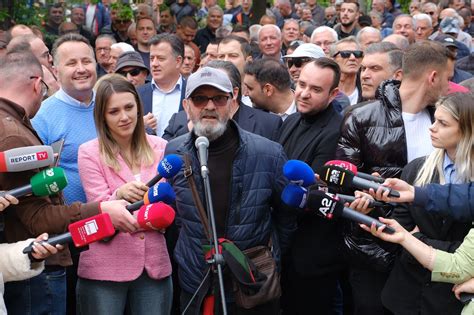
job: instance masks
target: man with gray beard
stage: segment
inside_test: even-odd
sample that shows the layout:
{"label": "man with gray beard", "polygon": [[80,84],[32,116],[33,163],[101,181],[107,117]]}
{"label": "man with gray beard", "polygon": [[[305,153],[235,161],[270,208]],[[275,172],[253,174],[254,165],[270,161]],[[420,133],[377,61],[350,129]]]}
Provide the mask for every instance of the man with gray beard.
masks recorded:
{"label": "man with gray beard", "polygon": [[[222,70],[204,67],[189,77],[183,106],[193,123],[192,132],[174,139],[168,143],[165,154],[175,153],[181,156],[188,156],[191,162],[192,175],[196,184],[199,196],[205,196],[195,141],[197,137],[205,136],[209,141],[207,166],[209,170],[210,185],[216,225],[217,237],[231,240],[241,251],[260,245],[269,245],[271,235],[278,236],[273,240],[273,257],[279,262],[280,253],[287,249],[291,233],[295,230],[295,219],[293,210],[284,206],[281,201],[281,193],[288,181],[283,175],[283,166],[287,160],[281,145],[241,129],[234,121],[230,120],[232,99],[236,98],[230,80]],[[174,251],[174,257],[178,266],[178,277],[181,290],[181,312],[191,300],[186,314],[199,314],[200,306],[207,290],[198,290],[208,268],[201,245],[208,242],[198,210],[195,205],[188,181],[183,172],[179,173],[169,181],[176,193],[176,220],[179,230],[179,234]],[[233,302],[231,277],[224,272],[224,283],[230,313],[239,313],[240,308]],[[277,314],[279,310],[278,298],[265,304],[257,306],[258,310],[267,314]],[[197,298],[191,299],[193,294],[198,291]]]}

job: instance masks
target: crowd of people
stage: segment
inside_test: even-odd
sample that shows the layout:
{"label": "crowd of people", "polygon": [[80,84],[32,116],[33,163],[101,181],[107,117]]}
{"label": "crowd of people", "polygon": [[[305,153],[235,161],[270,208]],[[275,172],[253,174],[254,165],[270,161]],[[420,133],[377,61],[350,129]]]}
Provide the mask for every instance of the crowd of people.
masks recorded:
{"label": "crowd of people", "polygon": [[[464,0],[412,1],[404,14],[396,0],[373,0],[368,8],[366,1],[332,0],[325,8],[315,0],[276,0],[259,12],[250,0],[227,0],[224,9],[213,0],[203,0],[200,8],[186,0],[135,3],[85,0],[81,5],[60,2],[49,5],[43,26],[15,24],[0,32],[0,153],[19,147],[64,143],[57,157],[69,183],[61,193],[45,197],[31,195],[16,198],[7,191],[29,184],[38,169],[0,175],[0,314],[221,314],[222,294],[211,252],[204,249],[216,237],[226,251],[231,242],[241,259],[254,248],[265,248],[275,266],[276,287],[271,298],[264,298],[265,285],[242,288],[229,256],[223,266],[223,288],[228,314],[474,314],[474,305],[463,293],[474,293],[472,226],[474,219],[474,89],[474,3]],[[282,193],[290,183],[283,170],[287,160],[304,161],[315,174],[331,159],[352,163],[359,171],[386,179],[383,185],[400,192],[400,198],[389,196],[383,190],[329,187],[315,175],[319,189],[356,196],[344,205],[385,223],[379,228],[345,220],[329,220],[317,214],[317,209],[295,209],[281,200]],[[143,200],[160,162],[173,153],[184,161],[181,171],[166,180],[174,190],[176,219],[167,229],[143,229],[126,205]],[[113,238],[79,249],[67,244],[53,246],[45,242],[50,236],[65,233],[70,224],[101,213],[108,214],[117,232]],[[201,163],[202,157],[194,142],[200,137],[208,138],[209,187]],[[209,202],[214,206],[215,236],[208,221]],[[257,284],[262,272],[253,270],[246,277]],[[21,253],[28,244],[34,244],[31,254]],[[373,206],[374,199],[385,203]],[[383,232],[389,226],[394,234]]]}

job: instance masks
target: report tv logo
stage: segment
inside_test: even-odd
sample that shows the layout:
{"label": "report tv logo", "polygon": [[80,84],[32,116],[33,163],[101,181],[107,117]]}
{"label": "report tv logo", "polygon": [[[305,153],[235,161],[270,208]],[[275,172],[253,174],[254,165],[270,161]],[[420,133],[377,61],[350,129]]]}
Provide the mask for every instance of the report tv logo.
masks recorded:
{"label": "report tv logo", "polygon": [[43,152],[39,152],[31,154],[22,155],[18,156],[10,157],[10,164],[16,164],[29,163],[31,162],[44,160],[48,159],[48,152],[44,151]]}

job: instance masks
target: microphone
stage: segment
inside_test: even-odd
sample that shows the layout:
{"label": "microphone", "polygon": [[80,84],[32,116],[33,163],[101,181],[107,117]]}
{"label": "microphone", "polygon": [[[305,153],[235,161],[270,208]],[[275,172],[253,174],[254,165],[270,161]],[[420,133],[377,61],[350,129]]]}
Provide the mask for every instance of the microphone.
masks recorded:
{"label": "microphone", "polygon": [[358,171],[357,167],[353,164],[349,162],[341,160],[333,160],[326,162],[325,165],[332,165],[341,167],[348,170],[352,172],[357,176],[364,179],[376,182],[381,184],[384,183],[385,179],[381,177],[371,175],[366,173],[358,172]]}
{"label": "microphone", "polygon": [[[164,229],[171,225],[175,218],[175,213],[174,209],[170,206],[162,202],[159,202],[155,204],[145,205],[141,207],[137,214],[137,221],[141,228],[147,230],[151,230],[152,228],[159,229]],[[147,223],[150,223],[152,227],[148,227]]]}
{"label": "microphone", "polygon": [[[346,195],[342,194],[336,194],[337,199],[342,201],[345,202],[349,202],[349,203],[353,202],[356,198],[355,196]],[[387,207],[387,203],[373,200],[369,200],[369,207],[371,208],[376,207],[380,207],[382,208]]]}
{"label": "microphone", "polygon": [[202,177],[206,177],[208,173],[207,161],[208,155],[209,140],[205,137],[203,136],[199,136],[195,141],[195,145],[198,150],[199,159],[201,166],[201,173]]}
{"label": "microphone", "polygon": [[174,154],[171,154],[166,156],[162,159],[158,165],[157,170],[158,174],[147,183],[145,184],[149,187],[154,185],[163,178],[167,178],[166,179],[174,177],[178,173],[182,166],[182,160],[179,156]]}
{"label": "microphone", "polygon": [[20,172],[40,168],[52,165],[54,162],[54,155],[52,147],[43,145],[38,145],[36,146],[30,146],[11,149],[0,153],[0,173],[9,172]]}
{"label": "microphone", "polygon": [[9,194],[17,198],[32,194],[36,196],[44,196],[56,194],[67,186],[67,179],[63,169],[59,167],[54,167],[45,169],[34,175],[30,180],[30,184],[4,192],[0,193],[0,196],[5,196],[3,195]]}
{"label": "microphone", "polygon": [[[317,214],[327,219],[337,219],[341,217],[355,222],[364,224],[370,227],[375,222],[377,228],[381,227],[383,223],[371,217],[344,206],[343,203],[334,198],[330,194],[314,189],[307,190],[307,189],[299,186],[290,184],[286,186],[282,193],[282,201],[289,206],[302,209],[316,211]],[[392,234],[395,232],[391,227],[386,226],[384,230],[385,233]]]}
{"label": "microphone", "polygon": [[336,166],[332,165],[325,165],[320,169],[319,173],[321,180],[325,182],[329,185],[348,188],[354,187],[358,189],[362,189],[369,190],[371,187],[375,192],[378,188],[382,187],[383,191],[388,191],[390,197],[400,197],[400,193],[387,187],[383,186],[379,184],[356,176],[350,171],[341,167]]}
{"label": "microphone", "polygon": [[[103,213],[86,219],[78,221],[69,225],[68,228],[69,232],[52,237],[45,241],[41,242],[41,244],[47,243],[53,246],[57,244],[64,244],[73,242],[75,247],[83,247],[89,244],[103,239],[110,236],[114,235],[115,231],[113,224],[108,213]],[[23,254],[31,253],[33,249],[32,247],[33,243],[32,242],[29,246],[23,249]]]}
{"label": "microphone", "polygon": [[315,176],[314,172],[310,166],[304,162],[297,160],[288,160],[283,167],[283,174],[291,183],[306,187],[315,184]]}
{"label": "microphone", "polygon": [[152,204],[160,201],[169,204],[174,202],[176,197],[175,193],[173,189],[170,184],[166,182],[163,182],[151,187],[144,196],[144,199],[142,200],[126,206],[126,210],[132,211],[139,210],[142,206]]}

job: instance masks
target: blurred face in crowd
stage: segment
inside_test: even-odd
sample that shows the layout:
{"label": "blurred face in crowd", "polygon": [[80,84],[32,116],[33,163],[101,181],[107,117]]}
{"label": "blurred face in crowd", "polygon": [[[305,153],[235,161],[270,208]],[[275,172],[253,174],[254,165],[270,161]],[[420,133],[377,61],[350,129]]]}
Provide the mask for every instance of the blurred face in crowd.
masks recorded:
{"label": "blurred face in crowd", "polygon": [[241,3],[243,10],[247,11],[250,10],[250,9],[252,5],[252,0],[242,0],[242,5]]}
{"label": "blurred face in crowd", "polygon": [[372,53],[374,54],[365,55],[362,61],[361,66],[361,77],[362,95],[366,100],[375,99],[375,93],[378,87],[382,81],[386,80],[391,78],[393,74],[389,62],[389,57],[387,53]]}
{"label": "blurred face in crowd", "polygon": [[122,68],[117,72],[117,73],[123,76],[136,87],[140,86],[144,84],[145,84],[146,78],[148,74],[146,70],[142,68],[133,66],[127,66]]}
{"label": "blurred face in crowd", "polygon": [[218,45],[216,44],[209,44],[206,49],[206,54],[208,58],[208,61],[214,60],[218,59]]}
{"label": "blurred face in crowd", "polygon": [[85,21],[84,9],[80,7],[76,7],[78,8],[73,8],[71,12],[71,22],[72,22],[77,25],[83,25]]}
{"label": "blurred face in crowd", "polygon": [[415,37],[416,41],[423,40],[427,40],[428,38],[431,34],[433,30],[432,28],[426,20],[417,20],[416,23],[416,28]]}
{"label": "blurred face in crowd", "polygon": [[355,43],[348,42],[344,42],[337,45],[337,53],[333,58],[338,64],[341,70],[341,73],[348,74],[355,74],[359,71],[360,65],[362,58],[361,49],[360,51]]}
{"label": "blurred face in crowd", "polygon": [[181,69],[181,74],[185,76],[189,76],[192,72],[195,66],[195,55],[194,51],[189,45],[185,45],[185,51],[184,58]]}
{"label": "blurred face in crowd", "polygon": [[92,49],[86,44],[82,42],[65,42],[57,49],[56,56],[55,65],[58,72],[58,79],[62,87],[66,92],[69,95],[80,101],[87,101],[91,96],[92,89],[97,80],[96,71],[96,63]]}
{"label": "blurred face in crowd", "polygon": [[326,21],[330,21],[331,20],[335,17],[336,13],[336,12],[335,8],[331,6],[332,7],[327,7],[325,10],[325,17]]}
{"label": "blurred face in crowd", "polygon": [[218,59],[221,60],[228,61],[234,64],[242,75],[243,73],[246,61],[246,58],[242,52],[240,43],[234,40],[226,43],[220,43],[218,46],[218,53],[217,51]]}
{"label": "blurred face in crowd", "polygon": [[296,57],[294,58],[286,58],[286,61],[289,72],[292,79],[295,83],[299,78],[299,77],[302,67],[307,63],[313,59],[309,57]]}
{"label": "blurred face in crowd", "polygon": [[59,8],[51,7],[49,11],[49,20],[50,24],[54,25],[58,25],[62,23],[64,19],[64,11],[62,7],[57,7]]}
{"label": "blurred face in crowd", "polygon": [[119,57],[123,52],[121,48],[117,47],[112,47],[114,48],[111,48],[109,60],[109,73],[113,73],[115,69],[117,61]]}
{"label": "blurred face in crowd", "polygon": [[289,21],[284,24],[282,31],[283,42],[287,45],[298,38],[299,34],[299,26],[297,21]]}
{"label": "blurred face in crowd", "polygon": [[329,31],[322,31],[324,32],[316,33],[311,42],[316,45],[322,48],[327,57],[329,54],[330,46],[336,42],[331,32]]}
{"label": "blurred face in crowd", "polygon": [[267,95],[264,91],[264,89],[261,85],[253,75],[245,74],[244,77],[245,95],[249,97],[256,108],[267,110],[270,110],[270,106],[268,106],[268,99]]}
{"label": "blurred face in crowd", "polygon": [[359,38],[359,43],[361,47],[362,50],[364,50],[371,44],[381,42],[382,39],[380,34],[378,33],[367,31],[366,30]]}
{"label": "blurred face in crowd", "polygon": [[318,113],[325,109],[338,93],[338,89],[337,88],[330,90],[333,83],[334,74],[332,70],[328,68],[321,69],[312,62],[305,65],[301,71],[295,90],[295,99],[298,111],[303,115],[313,115]]}
{"label": "blurred face in crowd", "polygon": [[413,21],[412,17],[401,17],[397,19],[396,19],[393,24],[393,34],[397,34],[402,35],[408,39],[409,43],[413,43],[415,40],[415,31],[413,28]]}
{"label": "blurred face in crowd", "polygon": [[148,45],[148,40],[156,34],[156,30],[152,21],[153,20],[147,19],[140,19],[137,24],[136,30],[137,40],[139,44],[144,45]]}
{"label": "blurred face in crowd", "polygon": [[184,44],[188,44],[192,41],[193,41],[196,35],[197,31],[197,30],[191,28],[186,26],[184,27],[180,25],[178,25],[176,35],[182,40]]}
{"label": "blurred face in crowd", "polygon": [[435,26],[438,24],[439,15],[437,6],[433,3],[428,3],[430,2],[426,3],[422,6],[422,12],[430,16],[432,20],[432,25]]}
{"label": "blurred face in crowd", "polygon": [[210,10],[208,14],[207,20],[207,24],[210,29],[214,31],[218,29],[222,24],[223,20],[223,16],[219,10]]}
{"label": "blurred face in crowd", "polygon": [[409,11],[412,16],[416,14],[420,11],[420,3],[416,1],[412,1],[409,6]]}
{"label": "blurred face in crowd", "polygon": [[301,19],[303,21],[312,21],[312,14],[311,9],[307,8],[305,8],[302,10],[302,14]]}
{"label": "blurred face in crowd", "polygon": [[378,12],[383,13],[385,9],[385,1],[383,0],[373,0],[372,5],[372,9],[377,11]]}
{"label": "blurred face in crowd", "polygon": [[350,27],[350,26],[354,25],[357,20],[359,16],[359,12],[356,4],[352,3],[342,3],[341,6],[340,16],[341,24],[344,26]]}
{"label": "blurred face in crowd", "polygon": [[154,80],[157,84],[164,84],[170,80],[170,78],[173,78],[179,75],[182,63],[182,57],[174,55],[172,48],[170,44],[166,42],[162,42],[158,44],[150,46],[150,61],[151,73]]}
{"label": "blurred face in crowd", "polygon": [[174,19],[169,10],[165,10],[167,11],[161,11],[160,16],[160,24],[162,24],[164,26],[168,26],[174,23]]}
{"label": "blurred face in crowd", "polygon": [[[128,30],[128,29],[132,22],[131,20],[127,18],[123,18],[119,16],[117,12],[115,12],[115,16],[112,20],[112,14],[111,16],[112,24],[114,29],[123,34],[126,34]],[[111,10],[114,11],[116,10]]]}
{"label": "blurred face in crowd", "polygon": [[30,42],[31,51],[37,58],[41,64],[50,69],[52,69],[53,60],[49,50],[42,40],[39,38],[37,38]]}
{"label": "blurred face in crowd", "polygon": [[128,92],[121,93],[115,93],[110,96],[107,103],[105,113],[105,122],[110,133],[113,139],[117,140],[127,140],[131,139],[137,123],[138,115],[138,105],[133,94]]}
{"label": "blurred face in crowd", "polygon": [[[193,124],[194,132],[199,136],[204,136],[208,137],[210,141],[214,140],[224,133],[227,123],[230,118],[232,97],[228,94],[216,88],[205,85],[196,89],[191,96],[183,101],[183,106],[187,108],[187,112]],[[208,99],[209,98],[215,98],[216,101]]]}
{"label": "blurred face in crowd", "polygon": [[96,58],[97,62],[104,67],[108,67],[110,64],[109,62],[110,58],[110,54],[112,42],[113,41],[109,38],[104,37],[106,38],[100,38],[96,40],[96,44],[95,48]]}
{"label": "blurred face in crowd", "polygon": [[277,56],[280,54],[282,41],[280,33],[276,30],[274,26],[268,25],[270,26],[263,26],[259,33],[259,47],[261,52],[266,56]]}

